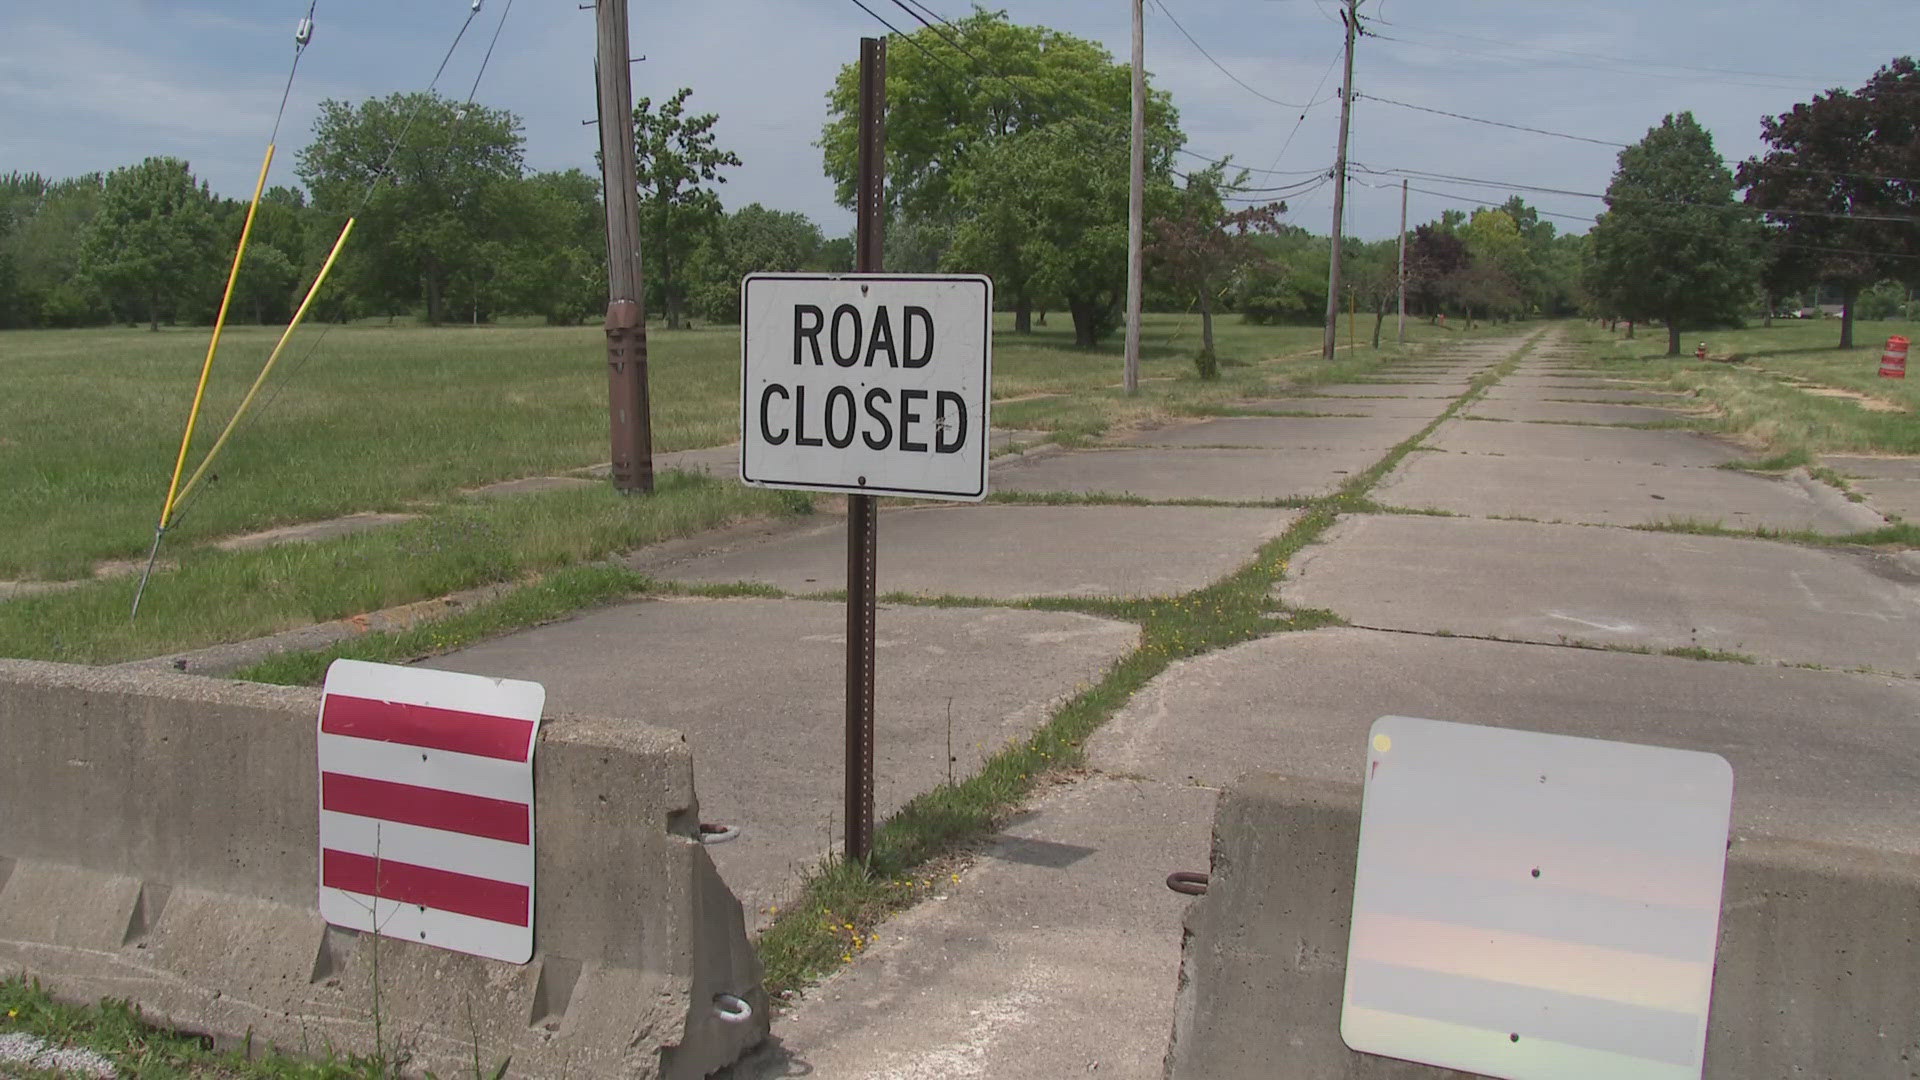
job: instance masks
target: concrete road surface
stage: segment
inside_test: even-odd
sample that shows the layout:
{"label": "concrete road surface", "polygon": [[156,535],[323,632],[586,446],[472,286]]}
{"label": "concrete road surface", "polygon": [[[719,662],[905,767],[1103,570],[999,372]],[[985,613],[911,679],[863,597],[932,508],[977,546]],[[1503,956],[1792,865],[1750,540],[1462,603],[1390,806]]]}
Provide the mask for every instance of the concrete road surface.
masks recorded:
{"label": "concrete road surface", "polygon": [[[1136,496],[1151,505],[995,505],[902,510],[883,516],[882,588],[1001,601],[1032,596],[1121,596],[1188,591],[1233,571],[1303,515],[1272,505],[1178,506],[1197,499],[1244,505],[1326,496],[1456,406],[1501,420],[1447,419],[1368,494],[1381,506],[1436,509],[1456,516],[1350,515],[1295,557],[1275,601],[1328,609],[1355,625],[1271,636],[1174,664],[1134,697],[1091,741],[1090,770],[1039,793],[932,899],[879,927],[878,942],[775,1019],[775,1039],[733,1078],[1159,1077],[1173,1014],[1184,902],[1163,885],[1171,870],[1206,870],[1215,790],[1250,769],[1357,779],[1368,724],[1391,712],[1721,752],[1736,768],[1735,830],[1920,853],[1920,566],[1897,552],[1632,529],[1674,519],[1843,535],[1886,522],[1881,513],[1806,475],[1766,476],[1713,467],[1744,457],[1740,447],[1697,433],[1618,426],[1688,417],[1646,384],[1589,372],[1559,331],[1532,326],[1522,334],[1455,345],[1361,381],[1301,388],[1245,406],[1322,415],[1201,420],[1137,435],[1131,444],[1002,460],[994,490]],[[791,889],[833,838],[839,779],[841,608],[833,603],[771,598],[623,604],[443,657],[447,667],[544,680],[556,706],[644,718],[682,729],[693,743],[704,818],[746,826],[742,839],[712,849],[722,873],[758,914]],[[1137,627],[1088,615],[993,608],[890,607],[880,612],[882,811],[978,762],[1135,647]],[[691,582],[751,581],[799,595],[841,587],[844,563],[836,521],[641,554],[653,571]],[[1848,464],[1856,484],[1920,484],[1897,467]],[[947,703],[952,702],[956,752],[947,754]],[[1697,658],[1735,652],[1754,663]],[[1484,401],[1474,387],[1499,375]]]}

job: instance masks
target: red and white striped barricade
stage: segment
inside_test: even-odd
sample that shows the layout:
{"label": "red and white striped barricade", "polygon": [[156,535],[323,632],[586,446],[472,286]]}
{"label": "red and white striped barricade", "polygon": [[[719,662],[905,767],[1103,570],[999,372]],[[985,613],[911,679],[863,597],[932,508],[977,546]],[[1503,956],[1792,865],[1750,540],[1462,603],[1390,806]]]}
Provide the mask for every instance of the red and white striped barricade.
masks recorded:
{"label": "red and white striped barricade", "polygon": [[526,963],[532,957],[535,871],[532,759],[545,698],[541,684],[435,670],[338,659],[328,669],[319,723],[319,909],[327,923],[513,963]]}

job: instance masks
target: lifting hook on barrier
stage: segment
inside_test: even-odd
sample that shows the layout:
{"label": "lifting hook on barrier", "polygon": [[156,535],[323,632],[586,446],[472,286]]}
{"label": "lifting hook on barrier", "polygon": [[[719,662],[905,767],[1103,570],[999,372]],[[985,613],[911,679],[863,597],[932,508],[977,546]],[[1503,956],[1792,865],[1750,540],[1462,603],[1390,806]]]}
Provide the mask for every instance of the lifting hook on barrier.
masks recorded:
{"label": "lifting hook on barrier", "polygon": [[698,828],[698,838],[701,843],[707,845],[713,845],[723,843],[737,838],[741,833],[741,828],[737,826],[730,826],[701,822]]}
{"label": "lifting hook on barrier", "polygon": [[714,995],[713,1001],[718,1018],[727,1023],[742,1023],[752,1018],[753,1012],[751,1005],[744,999],[736,995],[724,993]]}
{"label": "lifting hook on barrier", "polygon": [[1210,877],[1208,873],[1192,872],[1174,872],[1167,877],[1166,884],[1170,890],[1187,895],[1202,896],[1207,894]]}

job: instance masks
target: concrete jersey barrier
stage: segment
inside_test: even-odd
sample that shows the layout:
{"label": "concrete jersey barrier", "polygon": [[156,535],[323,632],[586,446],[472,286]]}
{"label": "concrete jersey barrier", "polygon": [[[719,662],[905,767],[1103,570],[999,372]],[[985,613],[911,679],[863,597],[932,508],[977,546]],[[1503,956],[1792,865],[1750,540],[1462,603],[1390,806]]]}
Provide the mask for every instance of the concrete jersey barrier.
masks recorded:
{"label": "concrete jersey barrier", "polygon": [[[1209,891],[1188,910],[1173,1034],[1165,1069],[1173,1080],[1224,1080],[1258,1076],[1314,1078],[1459,1077],[1464,1073],[1351,1052],[1339,1032],[1359,830],[1361,787],[1256,772],[1224,791],[1217,807]],[[1904,854],[1754,836],[1737,836],[1729,850],[1704,1075],[1720,1080],[1764,1077],[1920,1078],[1920,859]]]}
{"label": "concrete jersey barrier", "polygon": [[[690,751],[678,734],[632,722],[560,716],[543,723],[535,763],[537,852],[534,960],[514,965],[326,926],[317,914],[317,691],[0,659],[0,971],[34,976],[69,1000],[130,999],[158,1024],[310,1054],[375,1052],[409,1060],[408,1071],[471,1072],[476,1054],[488,1074],[510,1057],[510,1076],[703,1077],[730,1063],[767,1035],[767,1002],[740,908],[700,845]],[[713,1002],[726,993],[751,1005],[751,1019],[728,1020]]]}

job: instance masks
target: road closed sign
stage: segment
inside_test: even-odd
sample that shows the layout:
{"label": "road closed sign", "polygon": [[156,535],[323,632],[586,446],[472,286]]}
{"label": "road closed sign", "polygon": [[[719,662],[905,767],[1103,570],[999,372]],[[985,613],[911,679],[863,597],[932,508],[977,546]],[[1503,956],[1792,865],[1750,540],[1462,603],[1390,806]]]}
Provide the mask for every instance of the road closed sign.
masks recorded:
{"label": "road closed sign", "polygon": [[990,400],[992,285],[982,276],[766,274],[746,277],[742,292],[741,479],[748,485],[915,498],[976,501],[986,496]]}

